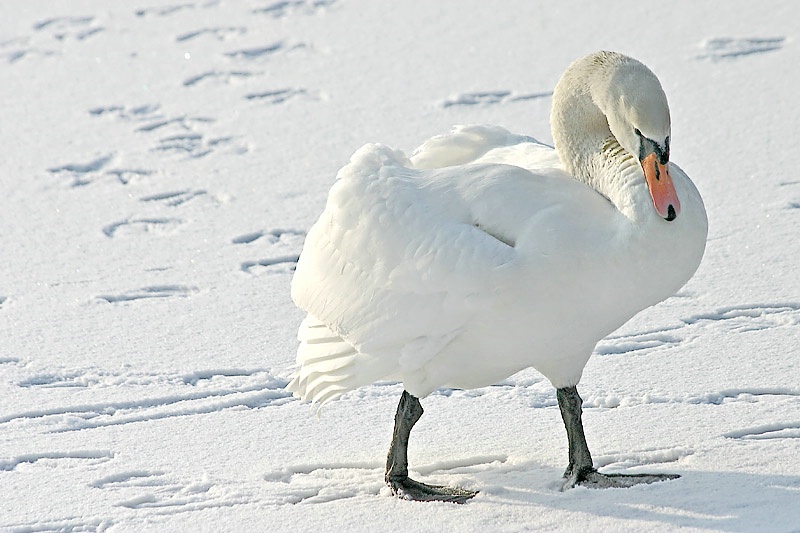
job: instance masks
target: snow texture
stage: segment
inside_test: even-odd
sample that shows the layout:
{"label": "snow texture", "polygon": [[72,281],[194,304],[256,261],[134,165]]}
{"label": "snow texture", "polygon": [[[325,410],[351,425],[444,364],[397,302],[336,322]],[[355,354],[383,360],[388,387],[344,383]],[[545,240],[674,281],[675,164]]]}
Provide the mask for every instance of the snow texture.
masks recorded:
{"label": "snow texture", "polygon": [[[413,0],[392,5],[364,0],[139,0],[132,2],[30,0],[0,3],[0,96],[2,103],[0,181],[0,531],[371,531],[385,527],[406,531],[671,531],[800,531],[800,183],[794,158],[800,139],[800,107],[796,105],[800,4],[784,1],[709,3],[680,0],[660,10],[642,2],[432,2]],[[400,384],[386,382],[363,387],[326,406],[319,419],[284,389],[293,370],[301,312],[289,300],[289,283],[307,230],[318,217],[338,169],[367,141],[407,150],[457,124],[494,124],[549,142],[550,92],[570,61],[598,49],[614,49],[640,59],[658,75],[670,101],[673,129],[672,157],[693,178],[704,198],[711,222],[707,251],[698,273],[676,296],[642,313],[599,344],[583,375],[584,423],[596,464],[606,471],[679,473],[679,480],[626,489],[557,491],[568,453],[553,388],[530,369],[482,390],[439,390],[423,402],[426,412],[411,436],[411,473],[430,482],[481,490],[467,505],[397,501],[381,481]]]}

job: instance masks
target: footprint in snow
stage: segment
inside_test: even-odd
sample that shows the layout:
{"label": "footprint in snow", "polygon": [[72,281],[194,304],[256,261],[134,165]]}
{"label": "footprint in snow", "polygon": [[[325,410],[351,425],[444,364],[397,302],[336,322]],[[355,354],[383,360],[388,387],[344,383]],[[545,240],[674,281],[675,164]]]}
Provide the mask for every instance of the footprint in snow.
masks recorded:
{"label": "footprint in snow", "polygon": [[75,451],[30,453],[8,458],[0,459],[0,471],[12,471],[22,464],[32,464],[64,460],[87,460],[95,464],[106,462],[114,457],[114,453],[109,450],[73,450]]}
{"label": "footprint in snow", "polygon": [[49,168],[48,171],[52,173],[60,173],[85,174],[99,171],[109,163],[113,159],[113,155],[105,155],[84,163],[69,163],[61,166]]}
{"label": "footprint in snow", "polygon": [[356,462],[352,463],[325,463],[285,467],[279,470],[265,473],[263,477],[269,488],[267,492],[267,505],[286,505],[323,503],[360,496],[379,496],[384,489],[383,476],[383,466],[377,462]]}
{"label": "footprint in snow", "polygon": [[88,16],[67,16],[42,19],[33,24],[32,28],[34,32],[28,36],[11,38],[0,42],[0,58],[4,58],[7,62],[13,64],[25,59],[50,57],[58,54],[59,50],[50,48],[54,41],[65,41],[69,40],[84,41],[103,32],[105,28],[96,24],[94,17]]}
{"label": "footprint in snow", "polygon": [[116,505],[143,512],[151,511],[155,514],[161,514],[167,508],[170,514],[251,503],[251,496],[241,493],[240,489],[230,490],[204,479],[188,481],[162,471],[138,470],[129,470],[103,477],[89,484],[94,488],[114,493],[118,500]]}
{"label": "footprint in snow", "polygon": [[244,98],[251,101],[262,102],[275,105],[283,103],[290,99],[301,96],[305,96],[308,94],[306,90],[301,88],[297,89],[288,88],[288,89],[273,90],[255,93],[246,94]]}
{"label": "footprint in snow", "polygon": [[53,167],[47,169],[50,173],[69,178],[71,187],[81,187],[89,184],[103,174],[103,170],[114,160],[114,154],[107,154],[90,160],[85,162],[75,162]]}
{"label": "footprint in snow", "polygon": [[277,42],[272,44],[263,46],[242,49],[226,52],[224,55],[229,58],[233,59],[256,60],[264,59],[274,54],[282,51],[305,46],[303,45],[296,45],[290,48],[286,46],[284,42]]}
{"label": "footprint in snow", "polygon": [[179,116],[170,118],[155,120],[136,128],[136,132],[142,132],[149,133],[166,127],[174,130],[183,131],[194,131],[196,127],[215,122],[214,119],[206,117],[197,117]]}
{"label": "footprint in snow", "polygon": [[161,286],[152,286],[146,287],[120,294],[106,295],[99,295],[94,298],[98,300],[103,300],[109,303],[125,303],[139,300],[152,299],[159,299],[175,297],[187,297],[198,290],[196,287],[192,287],[179,285],[165,285]]}
{"label": "footprint in snow", "polygon": [[182,190],[180,191],[174,191],[145,196],[140,198],[140,201],[148,203],[153,202],[158,202],[170,207],[177,207],[193,199],[207,194],[206,190]]}
{"label": "footprint in snow", "polygon": [[[790,190],[799,190],[794,187],[800,188],[800,180],[791,180],[789,181],[784,181],[779,183],[779,187],[787,187],[792,189]],[[794,201],[788,201],[787,209],[800,209],[800,200]]]}
{"label": "footprint in snow", "polygon": [[241,263],[241,270],[247,273],[254,274],[263,272],[280,273],[294,273],[297,263],[299,259],[299,255],[291,255],[275,257],[267,259],[262,259],[254,261],[246,261]]}
{"label": "footprint in snow", "polygon": [[231,243],[238,244],[248,244],[257,240],[264,236],[264,232],[258,232],[248,233],[233,238]]}
{"label": "footprint in snow", "polygon": [[679,448],[648,449],[631,452],[623,452],[609,453],[601,456],[597,456],[594,460],[595,468],[602,468],[610,466],[617,469],[624,469],[643,466],[677,462],[686,457],[693,455],[694,451],[690,449],[677,447]]}
{"label": "footprint in snow", "polygon": [[231,84],[237,81],[255,76],[261,75],[261,72],[257,72],[245,70],[232,70],[228,71],[212,70],[184,79],[183,86],[188,87],[193,87],[199,84],[211,81],[226,84]]}
{"label": "footprint in snow", "polygon": [[270,229],[272,230],[258,231],[248,233],[235,237],[231,240],[233,244],[249,244],[263,238],[268,243],[272,245],[282,243],[289,245],[293,245],[302,244],[302,241],[305,237],[305,232],[297,229]]}
{"label": "footprint in snow", "polygon": [[774,37],[772,38],[716,38],[708,39],[700,45],[705,52],[697,57],[700,59],[721,60],[728,60],[737,59],[747,56],[764,53],[781,49],[785,42],[785,37]]}
{"label": "footprint in snow", "polygon": [[73,370],[75,371],[57,372],[51,372],[36,374],[16,382],[18,386],[24,388],[88,388],[96,385],[102,382],[102,376],[82,370]]}
{"label": "footprint in snow", "polygon": [[8,524],[8,531],[23,532],[98,532],[109,531],[114,524],[114,520],[108,519],[75,517],[73,518],[66,518],[37,520],[33,522],[12,524]]}
{"label": "footprint in snow", "polygon": [[623,335],[606,337],[596,347],[595,354],[602,355],[629,354],[634,353],[642,354],[658,349],[675,347],[693,338],[697,329],[715,323],[734,333],[763,330],[767,328],[800,325],[800,301],[769,304],[746,304],[719,308],[710,312],[697,314],[682,319],[683,325],[669,326],[659,329]]}
{"label": "footprint in snow", "polygon": [[505,89],[500,91],[472,92],[454,94],[440,102],[441,107],[446,108],[456,106],[464,106],[504,104],[522,101],[546,98],[552,96],[552,92],[532,93],[519,94]]}
{"label": "footprint in snow", "polygon": [[787,423],[776,423],[763,425],[730,432],[725,434],[724,436],[731,439],[752,440],[765,440],[788,439],[800,439],[800,420]]}
{"label": "footprint in snow", "polygon": [[[266,45],[233,50],[227,52],[223,55],[233,61],[245,62],[249,63],[262,61],[275,55],[306,47],[305,43],[289,45],[282,41]],[[263,74],[263,72],[243,69],[236,69],[232,70],[210,70],[185,79],[182,84],[186,87],[193,87],[202,83],[213,82],[229,84]]]}
{"label": "footprint in snow", "polygon": [[[708,403],[716,405],[722,404],[726,400],[738,400],[750,403],[757,401],[765,404],[767,409],[771,412],[792,413],[797,413],[800,408],[800,388],[796,388],[795,384],[791,383],[789,387],[758,388],[750,389],[731,389],[697,399],[697,403]],[[788,422],[774,422],[732,431],[724,434],[726,438],[750,441],[756,441],[786,439],[800,439],[800,417]]]}
{"label": "footprint in snow", "polygon": [[711,312],[697,314],[682,320],[687,326],[702,325],[711,322],[725,323],[726,328],[736,332],[743,332],[767,329],[772,327],[791,326],[800,325],[800,302],[779,302],[767,304],[746,304],[719,308]]}
{"label": "footprint in snow", "polygon": [[180,4],[172,4],[164,6],[160,6],[137,9],[134,14],[139,17],[148,17],[152,16],[163,17],[169,16],[178,13],[182,11],[194,9],[197,6],[193,3],[184,3]]}
{"label": "footprint in snow", "polygon": [[69,186],[74,188],[86,186],[103,177],[110,176],[121,184],[126,185],[139,178],[153,175],[153,171],[145,169],[129,168],[108,168],[115,158],[115,154],[108,154],[83,162],[74,162],[46,169],[52,174],[69,178]]}
{"label": "footprint in snow", "polygon": [[281,0],[253,10],[252,12],[256,14],[266,15],[275,18],[282,18],[295,13],[310,15],[324,10],[334,4],[337,0]]}
{"label": "footprint in snow", "polygon": [[134,131],[146,133],[152,132],[166,127],[180,131],[193,131],[198,127],[216,122],[213,118],[199,116],[177,115],[169,115],[162,108],[160,104],[147,104],[134,106],[118,105],[100,106],[89,109],[90,115],[97,117],[107,117],[138,124]]}
{"label": "footprint in snow", "polygon": [[[289,466],[263,474],[263,480],[269,484],[269,503],[275,505],[315,504],[362,496],[377,496],[389,491],[383,481],[384,464],[377,462],[323,463]],[[479,456],[437,462],[415,468],[416,473],[429,477],[445,471],[448,478],[471,477],[487,472],[507,471],[524,471],[527,465],[511,464],[506,455]],[[455,482],[460,486],[469,486],[470,482]]]}
{"label": "footprint in snow", "polygon": [[287,382],[274,377],[264,369],[258,368],[254,369],[234,368],[226,368],[224,369],[216,368],[193,371],[180,377],[181,381],[185,384],[195,386],[201,383],[214,381],[218,383],[228,378],[248,378],[262,374],[266,374],[267,380],[271,382],[275,387],[284,386]]}
{"label": "footprint in snow", "polygon": [[[247,391],[247,385],[255,383],[264,384],[275,390],[285,387],[289,380],[277,378],[262,368],[214,368],[197,370],[186,373],[158,373],[127,370],[108,369],[95,367],[83,368],[63,368],[50,369],[46,372],[36,373],[18,381],[17,386],[23,388],[64,388],[121,387],[125,389],[155,387],[161,390],[165,384],[182,388],[186,385],[193,387],[214,385],[218,389],[227,387]],[[0,358],[0,364],[6,363],[11,364],[20,362],[19,358]],[[159,403],[152,401],[136,404],[142,406]],[[195,395],[184,400],[202,398]],[[121,404],[113,409],[124,408]]]}
{"label": "footprint in snow", "polygon": [[135,218],[116,222],[106,226],[102,230],[105,235],[111,238],[141,234],[159,234],[172,232],[185,222],[183,220],[174,218]]}
{"label": "footprint in snow", "polygon": [[[201,116],[171,115],[165,112],[159,104],[149,104],[134,106],[116,105],[100,106],[88,110],[91,115],[97,117],[108,117],[131,122],[136,125],[134,131],[147,134],[154,132],[161,134],[171,133],[158,139],[150,149],[151,152],[185,155],[194,159],[204,157],[222,148],[227,152],[240,155],[249,152],[250,148],[246,143],[238,142],[231,136],[210,136],[203,131],[210,124],[214,123],[215,119]],[[105,173],[115,175],[121,183],[126,184],[132,179],[152,173],[142,169],[109,169]],[[254,74],[247,72],[236,72],[220,73],[213,71],[187,80],[184,84],[192,85],[210,77],[223,76],[249,76]],[[100,169],[99,165],[105,166],[110,160],[99,159],[88,164],[96,170]],[[50,172],[61,172],[75,169],[76,165],[52,168]],[[92,181],[83,176],[73,182],[73,186],[84,185]]]}
{"label": "footprint in snow", "polygon": [[600,355],[627,354],[635,352],[644,353],[655,349],[675,347],[685,340],[681,337],[668,333],[666,331],[650,332],[638,334],[633,334],[621,336],[608,337],[600,342],[597,346],[594,353]]}
{"label": "footprint in snow", "polygon": [[253,243],[265,244],[268,248],[270,257],[256,260],[242,262],[240,266],[242,271],[252,274],[265,272],[278,273],[289,273],[293,272],[299,259],[299,252],[305,237],[305,232],[293,229],[272,229],[272,230],[247,233],[233,238],[231,243],[239,245],[249,245]]}
{"label": "footprint in snow", "polygon": [[149,133],[167,127],[181,131],[192,131],[197,127],[216,122],[213,118],[199,116],[177,115],[168,115],[159,104],[146,104],[135,106],[115,105],[95,107],[89,110],[90,115],[97,117],[110,117],[118,120],[134,122],[140,124],[135,128],[136,132]]}
{"label": "footprint in snow", "polygon": [[[135,399],[92,403],[61,404],[56,407],[29,410],[0,415],[0,424],[23,420],[31,423],[31,430],[49,433],[56,433],[88,430],[98,428],[182,417],[204,415],[231,409],[257,409],[282,406],[297,401],[285,388],[289,380],[275,377],[262,370],[215,369],[180,375],[127,374],[115,375],[108,372],[91,372],[95,376],[100,376],[100,382],[89,385],[95,387],[119,388],[129,392],[132,387],[142,388]],[[170,393],[164,393],[164,385],[170,386]]]}
{"label": "footprint in snow", "polygon": [[223,148],[230,152],[240,155],[247,153],[250,149],[245,144],[234,142],[235,138],[230,136],[214,137],[209,137],[199,133],[187,133],[185,134],[174,135],[161,138],[151,151],[185,155],[189,158],[194,159],[202,158],[218,150]]}
{"label": "footprint in snow", "polygon": [[39,21],[34,24],[33,29],[37,32],[49,32],[54,39],[61,41],[72,39],[83,41],[105,30],[104,27],[96,25],[94,17],[88,16],[68,16],[66,17],[56,17],[44,19]]}
{"label": "footprint in snow", "polygon": [[228,27],[214,27],[197,30],[182,34],[176,37],[176,42],[185,42],[204,37],[211,37],[217,40],[222,41],[246,34],[247,32],[247,28],[242,26],[230,26]]}
{"label": "footprint in snow", "polygon": [[127,185],[138,180],[139,178],[152,175],[154,172],[150,170],[129,168],[113,168],[105,171],[105,175],[112,176],[122,185]]}
{"label": "footprint in snow", "polygon": [[16,37],[0,42],[0,58],[4,58],[7,62],[13,64],[26,58],[43,57],[53,56],[56,53],[52,50],[37,48],[30,44],[32,40],[30,37]]}
{"label": "footprint in snow", "polygon": [[109,116],[124,120],[150,120],[156,118],[161,118],[165,115],[163,115],[160,104],[147,104],[143,105],[129,107],[122,105],[101,106],[89,109],[90,115],[100,117]]}

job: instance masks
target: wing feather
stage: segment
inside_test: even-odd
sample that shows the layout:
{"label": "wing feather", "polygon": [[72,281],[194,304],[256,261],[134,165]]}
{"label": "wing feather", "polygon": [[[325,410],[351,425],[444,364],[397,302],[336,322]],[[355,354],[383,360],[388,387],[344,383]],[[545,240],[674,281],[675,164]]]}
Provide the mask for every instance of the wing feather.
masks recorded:
{"label": "wing feather", "polygon": [[465,206],[441,205],[442,197],[425,190],[429,182],[421,171],[409,168],[410,162],[401,154],[381,145],[368,145],[358,151],[340,173],[321,217],[309,232],[292,284],[292,298],[311,315],[301,331],[301,346],[298,353],[299,372],[296,385],[308,390],[307,395],[319,399],[384,377],[418,369],[447,344],[474,315],[494,271],[514,258],[514,249],[476,226]]}

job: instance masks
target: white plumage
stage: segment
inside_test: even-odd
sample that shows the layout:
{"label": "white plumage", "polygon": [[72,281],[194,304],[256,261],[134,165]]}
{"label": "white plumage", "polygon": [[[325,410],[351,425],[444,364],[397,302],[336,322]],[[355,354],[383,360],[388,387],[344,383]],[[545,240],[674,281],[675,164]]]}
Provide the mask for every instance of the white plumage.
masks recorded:
{"label": "white plumage", "polygon": [[363,146],[340,171],[321,217],[309,231],[292,284],[292,298],[309,314],[299,329],[298,370],[289,387],[297,396],[322,404],[358,387],[383,379],[402,380],[408,393],[421,398],[439,387],[472,388],[492,384],[526,367],[535,367],[558,388],[576,385],[596,343],[641,310],[670,296],[693,275],[704,251],[707,223],[702,201],[690,179],[673,163],[667,163],[675,190],[664,192],[647,183],[639,155],[646,141],[669,156],[669,116],[658,80],[642,64],[618,54],[599,53],[572,64],[554,93],[553,128],[557,151],[532,139],[492,126],[466,126],[424,142],[409,158],[401,152],[376,143]]}

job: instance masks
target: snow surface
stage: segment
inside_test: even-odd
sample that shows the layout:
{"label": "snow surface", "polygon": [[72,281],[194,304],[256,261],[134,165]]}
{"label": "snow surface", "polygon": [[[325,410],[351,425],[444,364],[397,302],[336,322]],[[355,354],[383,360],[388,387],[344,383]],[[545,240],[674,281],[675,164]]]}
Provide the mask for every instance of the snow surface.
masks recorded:
{"label": "snow surface", "polygon": [[[0,531],[590,531],[800,531],[800,177],[797,172],[800,3],[788,1],[668,2],[448,1],[290,0],[0,2],[0,195]],[[642,313],[598,346],[580,384],[587,437],[598,466],[608,471],[680,473],[680,480],[626,489],[557,491],[567,459],[566,440],[552,387],[531,370],[489,388],[467,391],[439,391],[422,402],[427,411],[411,436],[412,473],[429,481],[481,490],[467,505],[397,501],[381,483],[400,384],[380,383],[349,394],[316,417],[283,390],[294,363],[295,333],[303,314],[289,301],[289,281],[306,231],[319,214],[337,170],[360,145],[374,140],[408,150],[455,124],[490,123],[550,141],[548,113],[552,88],[569,61],[597,49],[614,49],[641,59],[659,76],[671,103],[674,159],[690,174],[704,197],[711,221],[708,248],[699,272],[678,295]]]}

